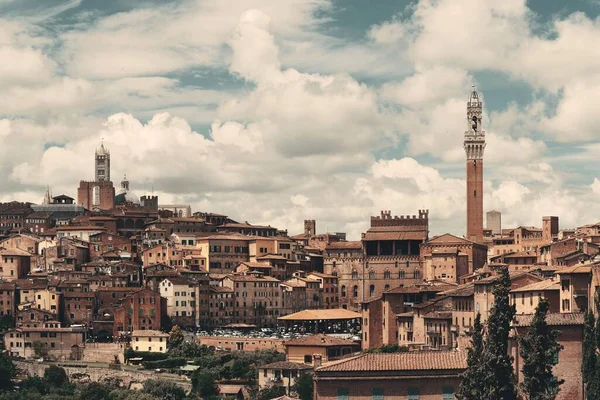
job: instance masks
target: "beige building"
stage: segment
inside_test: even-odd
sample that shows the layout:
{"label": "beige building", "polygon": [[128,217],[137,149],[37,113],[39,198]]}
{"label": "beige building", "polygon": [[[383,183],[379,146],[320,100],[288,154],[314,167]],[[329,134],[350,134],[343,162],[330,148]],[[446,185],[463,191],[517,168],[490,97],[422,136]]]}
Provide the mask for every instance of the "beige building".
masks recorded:
{"label": "beige building", "polygon": [[280,315],[281,301],[280,281],[275,278],[257,273],[246,273],[246,274],[227,275],[222,282],[223,287],[230,288],[235,294],[235,303],[232,309],[235,314],[235,320],[239,323],[251,324],[261,327],[275,327],[277,324],[277,319]]}
{"label": "beige building", "polygon": [[259,388],[263,389],[274,386],[286,387],[286,393],[290,395],[290,390],[296,383],[297,378],[304,373],[311,373],[313,368],[303,363],[298,363],[286,361],[281,361],[261,366],[259,369]]}
{"label": "beige building", "polygon": [[317,334],[291,340],[284,343],[286,355],[286,359],[291,362],[300,363],[311,365],[333,361],[347,355],[360,351],[360,343],[350,340],[348,340],[322,334]]}
{"label": "beige building", "polygon": [[46,289],[35,291],[34,296],[34,307],[41,310],[49,311],[55,314],[59,314],[60,316],[61,311],[62,297],[62,293]]}
{"label": "beige building", "polygon": [[38,356],[34,350],[34,343],[39,342],[43,348],[47,350],[49,357],[61,360],[66,359],[80,359],[81,347],[85,346],[84,339],[85,331],[80,328],[61,328],[59,322],[55,321],[48,321],[37,327],[23,327],[8,331],[4,335],[4,340],[5,348],[9,355],[13,357],[34,358]]}
{"label": "beige building", "polygon": [[162,297],[166,298],[167,308],[167,314],[171,319],[174,324],[185,327],[190,326],[195,326],[197,322],[196,306],[197,296],[197,285],[192,281],[188,279],[180,277],[170,277],[161,281],[159,285],[159,290]]}
{"label": "beige building", "polygon": [[14,281],[18,279],[25,278],[29,273],[31,269],[31,254],[23,250],[15,248],[6,248],[0,247],[0,278],[4,281]]}
{"label": "beige building", "polygon": [[211,273],[225,274],[233,272],[241,262],[250,261],[249,256],[249,237],[241,234],[233,233],[228,234],[217,234],[203,238],[198,238],[196,246],[201,249],[201,255],[206,258],[206,269]]}
{"label": "beige building", "polygon": [[534,314],[537,307],[541,299],[546,299],[549,303],[549,313],[555,313],[560,311],[560,281],[553,279],[548,279],[511,290],[511,304],[515,305],[517,315],[524,314]]}
{"label": "beige building", "polygon": [[592,267],[589,265],[578,265],[573,267],[562,269],[557,272],[560,282],[560,313],[580,313],[588,310],[590,295],[590,285],[592,273]]}
{"label": "beige building", "polygon": [[134,330],[131,335],[131,348],[136,351],[167,353],[167,342],[169,335],[160,331],[152,330]]}

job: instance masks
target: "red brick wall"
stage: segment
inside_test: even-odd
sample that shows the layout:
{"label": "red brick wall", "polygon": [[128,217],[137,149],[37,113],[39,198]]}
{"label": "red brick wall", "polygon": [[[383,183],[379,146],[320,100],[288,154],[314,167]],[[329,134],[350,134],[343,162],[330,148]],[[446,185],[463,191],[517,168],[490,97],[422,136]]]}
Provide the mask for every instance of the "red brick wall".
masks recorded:
{"label": "red brick wall", "polygon": [[455,393],[458,391],[460,380],[458,377],[454,378],[436,378],[430,379],[426,378],[414,379],[391,379],[379,380],[375,378],[362,377],[358,376],[350,378],[342,376],[340,380],[320,380],[317,372],[317,378],[315,379],[314,396],[314,400],[338,400],[337,393],[339,388],[344,388],[349,390],[349,398],[353,400],[373,400],[373,388],[383,389],[384,399],[407,399],[408,388],[419,388],[419,400],[441,400],[444,386],[449,386],[453,388]]}
{"label": "red brick wall", "polygon": [[478,242],[482,242],[483,238],[483,160],[467,160],[466,166],[467,174],[467,239]]}

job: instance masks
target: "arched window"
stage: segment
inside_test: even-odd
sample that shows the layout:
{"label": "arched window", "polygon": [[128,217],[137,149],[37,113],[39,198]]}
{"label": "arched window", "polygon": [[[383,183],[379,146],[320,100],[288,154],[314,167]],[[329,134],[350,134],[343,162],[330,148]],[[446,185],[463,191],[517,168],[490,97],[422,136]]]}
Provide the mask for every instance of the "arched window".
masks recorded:
{"label": "arched window", "polygon": [[414,279],[418,279],[420,278],[420,274],[419,270],[415,270],[413,273],[413,277]]}
{"label": "arched window", "polygon": [[333,276],[337,277],[338,276],[337,271],[333,271],[332,273],[332,277]]}
{"label": "arched window", "polygon": [[375,278],[375,273],[372,269],[369,273],[369,275],[368,275],[370,280],[376,279]]}
{"label": "arched window", "polygon": [[391,279],[391,275],[390,271],[386,270],[384,273],[384,279],[388,280]]}
{"label": "arched window", "polygon": [[399,270],[398,277],[400,279],[405,279],[405,271],[401,270],[400,272]]}
{"label": "arched window", "polygon": [[387,291],[390,289],[390,285],[388,284],[386,284],[384,290]]}
{"label": "arched window", "polygon": [[374,285],[370,285],[369,290],[369,297],[374,297],[375,295],[375,287]]}
{"label": "arched window", "polygon": [[343,285],[341,287],[341,297],[346,297],[346,287],[347,286]]}
{"label": "arched window", "polygon": [[352,273],[352,279],[354,280],[358,279],[358,272],[355,270],[353,270]]}
{"label": "arched window", "polygon": [[354,285],[353,290],[353,297],[358,297],[358,285]]}

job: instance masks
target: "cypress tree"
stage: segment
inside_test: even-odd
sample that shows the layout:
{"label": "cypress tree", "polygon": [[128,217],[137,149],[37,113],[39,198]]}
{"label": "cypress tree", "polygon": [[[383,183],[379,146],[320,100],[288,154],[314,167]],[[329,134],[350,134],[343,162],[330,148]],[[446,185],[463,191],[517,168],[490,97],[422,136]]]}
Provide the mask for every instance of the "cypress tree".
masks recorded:
{"label": "cypress tree", "polygon": [[482,372],[481,363],[483,352],[483,327],[481,323],[481,314],[478,312],[475,319],[471,335],[471,346],[468,350],[467,359],[467,370],[462,374],[459,392],[457,397],[462,400],[479,400],[483,398],[483,385],[484,381]]}
{"label": "cypress tree", "polygon": [[552,370],[555,363],[555,359],[562,347],[557,341],[560,332],[549,327],[546,320],[549,304],[547,300],[542,299],[536,308],[532,323],[527,334],[520,338],[519,341],[521,346],[520,353],[523,360],[523,374],[524,380],[522,384],[522,389],[527,395],[529,400],[554,400],[560,389],[560,385],[565,382],[556,378],[553,374]]}
{"label": "cypress tree", "polygon": [[512,321],[516,312],[514,305],[510,305],[509,298],[511,281],[507,268],[502,268],[493,290],[494,302],[487,323],[487,333],[482,360],[484,391],[482,399],[491,400],[513,400],[517,398],[516,387],[516,378],[512,363],[513,357],[508,354],[508,344]]}
{"label": "cypress tree", "polygon": [[593,312],[588,311],[585,315],[584,326],[583,356],[582,361],[582,374],[584,383],[587,391],[589,391],[589,387],[595,376],[596,354],[595,320]]}

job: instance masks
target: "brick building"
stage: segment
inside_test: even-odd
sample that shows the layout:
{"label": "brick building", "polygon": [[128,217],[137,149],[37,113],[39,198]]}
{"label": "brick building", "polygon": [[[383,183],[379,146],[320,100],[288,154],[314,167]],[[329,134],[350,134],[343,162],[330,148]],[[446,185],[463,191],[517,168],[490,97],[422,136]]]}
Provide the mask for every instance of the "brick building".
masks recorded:
{"label": "brick building", "polygon": [[14,317],[16,315],[17,297],[16,285],[14,282],[6,283],[0,283],[0,318],[7,315]]}
{"label": "brick building", "polygon": [[277,319],[280,315],[281,300],[280,289],[280,281],[275,278],[258,274],[250,273],[251,274],[228,275],[222,280],[222,285],[227,288],[234,291],[235,297],[235,303],[233,307],[236,322],[240,323],[251,324],[261,327],[275,327],[277,324]]}
{"label": "brick building", "polygon": [[221,235],[214,235],[203,238],[199,238],[197,242],[197,247],[201,249],[201,254],[206,257],[207,270],[212,273],[233,273],[240,262],[250,261],[249,256],[249,240],[248,236],[236,233]]}
{"label": "brick building", "polygon": [[103,254],[112,251],[117,250],[130,253],[132,260],[135,260],[135,256],[137,252],[137,245],[132,239],[116,234],[114,232],[101,232],[93,234],[89,236],[89,248],[90,260],[97,260],[101,258]]}
{"label": "brick building", "polygon": [[460,383],[460,374],[464,372],[467,366],[465,348],[458,351],[410,352],[387,354],[364,354],[340,360],[315,368],[314,379],[314,400],[321,400],[388,398],[394,399],[445,400],[454,399],[454,395],[458,390]]}
{"label": "brick building", "polygon": [[74,292],[69,292],[63,293],[64,310],[63,317],[64,322],[68,325],[75,324],[84,324],[88,327],[94,319],[95,313],[95,293],[88,291],[78,291]]}
{"label": "brick building", "polygon": [[[425,273],[428,279],[440,279],[442,273],[454,276],[452,282],[459,282],[458,278],[463,275],[470,274],[476,270],[484,266],[487,260],[487,246],[449,234],[444,234],[435,237],[422,244],[420,248],[421,259],[424,265]],[[448,264],[444,272],[434,271],[438,268],[431,268],[435,266],[437,267]],[[467,269],[460,267],[465,255],[467,259]],[[439,257],[445,257],[440,261]],[[457,270],[456,267],[463,268]]]}
{"label": "brick building", "polygon": [[131,332],[135,330],[160,330],[163,316],[166,316],[166,303],[165,299],[161,297],[159,293],[147,288],[142,288],[125,297],[120,305],[114,308],[114,324],[113,335],[118,336],[120,332]]}
{"label": "brick building", "polygon": [[483,162],[484,150],[486,146],[485,137],[485,133],[482,129],[482,102],[478,93],[474,90],[470,96],[467,105],[467,129],[464,135],[464,148],[467,156],[466,167],[466,179],[467,183],[466,204],[467,223],[466,230],[466,238],[472,241],[479,243],[483,243]]}

